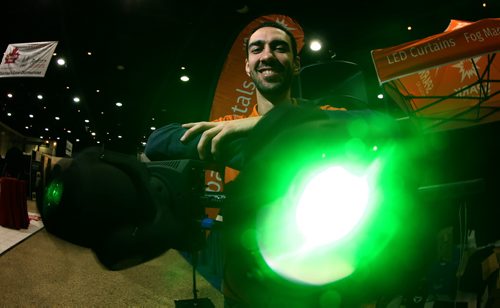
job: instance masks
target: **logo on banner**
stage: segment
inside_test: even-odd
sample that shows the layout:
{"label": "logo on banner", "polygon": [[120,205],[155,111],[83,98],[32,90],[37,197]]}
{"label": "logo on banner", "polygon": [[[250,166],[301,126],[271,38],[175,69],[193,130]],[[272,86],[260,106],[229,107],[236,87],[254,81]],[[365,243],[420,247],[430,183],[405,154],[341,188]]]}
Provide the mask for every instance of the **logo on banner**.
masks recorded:
{"label": "logo on banner", "polygon": [[52,56],[57,45],[58,41],[51,41],[49,42],[17,43],[8,45],[0,65],[0,77],[44,77]]}
{"label": "logo on banner", "polygon": [[477,74],[475,69],[473,63],[476,63],[476,67],[479,72],[480,68],[477,63],[478,63],[481,58],[481,56],[477,57],[475,57],[471,60],[469,60],[469,59],[461,61],[454,65],[451,66],[460,70],[459,71],[461,75],[461,82],[463,82],[466,78],[468,79],[476,77]]}
{"label": "logo on banner", "polygon": [[5,63],[7,64],[11,64],[15,63],[17,59],[18,59],[20,55],[19,50],[18,48],[14,48],[12,51],[12,52],[6,54],[5,59]]}

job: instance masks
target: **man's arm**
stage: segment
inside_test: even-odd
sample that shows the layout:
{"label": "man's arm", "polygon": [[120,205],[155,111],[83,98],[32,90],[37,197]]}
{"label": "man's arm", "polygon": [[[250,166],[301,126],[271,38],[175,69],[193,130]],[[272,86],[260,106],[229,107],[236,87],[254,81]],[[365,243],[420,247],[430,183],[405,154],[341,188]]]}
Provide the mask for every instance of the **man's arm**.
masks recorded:
{"label": "man's arm", "polygon": [[223,151],[227,150],[227,144],[232,140],[246,136],[255,126],[261,118],[261,116],[257,116],[255,117],[243,118],[229,121],[211,122],[196,122],[183,124],[182,127],[187,129],[184,134],[180,137],[180,141],[186,144],[190,142],[198,136],[200,137],[197,146],[199,158],[203,160],[210,160],[221,161],[224,155]]}

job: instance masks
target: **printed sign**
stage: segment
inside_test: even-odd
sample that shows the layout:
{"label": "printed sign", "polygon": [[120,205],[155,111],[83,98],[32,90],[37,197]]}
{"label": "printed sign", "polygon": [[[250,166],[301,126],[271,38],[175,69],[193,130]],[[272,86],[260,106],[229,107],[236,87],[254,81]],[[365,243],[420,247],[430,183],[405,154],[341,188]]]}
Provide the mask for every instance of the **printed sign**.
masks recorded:
{"label": "printed sign", "polygon": [[416,116],[424,129],[438,130],[462,127],[500,120],[500,92],[500,59],[495,55],[500,49],[500,19],[486,19],[475,22],[452,20],[446,30],[442,33],[393,47],[371,51],[379,81],[399,105],[411,116]]}
{"label": "printed sign", "polygon": [[3,56],[0,66],[0,77],[44,77],[52,56],[57,45],[58,41],[50,41],[48,42],[18,43],[14,44],[9,44]]}

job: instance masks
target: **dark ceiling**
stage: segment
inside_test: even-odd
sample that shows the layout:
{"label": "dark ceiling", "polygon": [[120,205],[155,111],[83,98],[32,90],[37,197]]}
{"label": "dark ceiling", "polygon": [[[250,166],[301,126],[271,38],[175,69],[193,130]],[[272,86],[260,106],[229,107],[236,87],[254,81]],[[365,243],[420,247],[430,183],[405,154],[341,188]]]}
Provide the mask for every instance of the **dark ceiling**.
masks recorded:
{"label": "dark ceiling", "polygon": [[[356,1],[352,0],[347,3],[303,1],[299,3],[275,0],[234,1],[230,4],[217,1],[106,0],[96,1],[42,0],[36,1],[19,0],[2,3],[0,48],[4,51],[9,43],[59,41],[56,52],[44,78],[0,78],[0,121],[24,135],[53,140],[71,140],[76,151],[99,142],[111,149],[134,153],[140,151],[152,128],[172,122],[182,122],[208,119],[213,90],[227,52],[233,40],[244,26],[260,15],[274,13],[292,16],[303,26],[306,38],[315,36],[324,39],[327,51],[321,55],[302,54],[303,65],[332,57],[358,63],[377,86],[370,54],[371,49],[388,47],[444,31],[450,19],[475,20],[494,16],[500,12],[498,1],[474,1],[412,1],[406,2]],[[180,74],[188,72],[191,80],[185,84],[179,80]],[[66,65],[58,66],[55,61],[61,56],[66,59]],[[74,95],[81,98],[78,104],[73,102]],[[116,107],[115,102],[121,102],[124,106]],[[44,95],[42,100],[37,99],[38,94]],[[413,30],[406,30],[410,24]]]}

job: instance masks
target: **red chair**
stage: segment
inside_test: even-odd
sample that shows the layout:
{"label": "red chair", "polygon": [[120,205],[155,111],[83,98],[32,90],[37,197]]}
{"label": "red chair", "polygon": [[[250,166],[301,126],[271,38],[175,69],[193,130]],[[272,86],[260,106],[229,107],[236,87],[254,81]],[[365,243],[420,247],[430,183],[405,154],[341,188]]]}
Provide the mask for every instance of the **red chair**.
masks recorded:
{"label": "red chair", "polygon": [[9,177],[0,177],[0,225],[4,227],[15,229],[27,229],[29,225],[29,220],[27,208],[27,198],[26,193],[27,189],[27,185],[26,181],[21,180]]}

